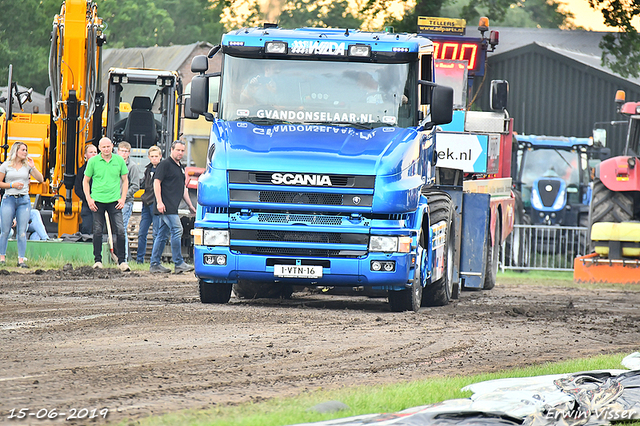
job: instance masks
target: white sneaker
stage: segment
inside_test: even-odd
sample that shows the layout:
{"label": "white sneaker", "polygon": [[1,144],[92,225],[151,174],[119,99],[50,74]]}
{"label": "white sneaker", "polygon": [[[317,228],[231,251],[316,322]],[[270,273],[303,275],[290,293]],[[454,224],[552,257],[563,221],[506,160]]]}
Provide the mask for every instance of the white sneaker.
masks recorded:
{"label": "white sneaker", "polygon": [[93,266],[93,269],[102,269],[103,267],[103,266],[102,262],[95,262]]}
{"label": "white sneaker", "polygon": [[123,262],[119,264],[119,268],[122,272],[126,272],[131,271],[131,270],[127,262]]}

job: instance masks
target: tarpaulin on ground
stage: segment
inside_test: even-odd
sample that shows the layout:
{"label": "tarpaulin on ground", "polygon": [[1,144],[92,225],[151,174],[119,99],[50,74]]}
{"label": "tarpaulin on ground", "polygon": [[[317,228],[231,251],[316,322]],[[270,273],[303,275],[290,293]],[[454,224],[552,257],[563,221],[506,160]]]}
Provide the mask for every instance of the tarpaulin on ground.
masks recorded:
{"label": "tarpaulin on ground", "polygon": [[462,389],[474,392],[470,398],[450,400],[434,404],[411,408],[397,413],[372,414],[305,424],[316,426],[331,426],[388,425],[401,426],[454,425],[458,426],[485,425],[523,425],[530,426],[565,425],[569,426],[588,425],[608,425],[613,422],[633,419],[640,420],[640,353],[636,352],[624,358],[621,364],[630,370],[603,370],[544,376],[491,380],[470,385]]}

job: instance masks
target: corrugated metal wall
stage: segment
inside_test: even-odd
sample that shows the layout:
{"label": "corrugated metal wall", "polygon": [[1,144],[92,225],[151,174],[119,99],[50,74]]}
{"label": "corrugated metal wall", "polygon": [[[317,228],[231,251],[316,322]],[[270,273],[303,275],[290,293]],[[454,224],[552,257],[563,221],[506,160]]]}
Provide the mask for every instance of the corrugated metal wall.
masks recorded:
{"label": "corrugated metal wall", "polygon": [[[617,90],[625,90],[628,101],[640,101],[640,87],[626,80],[587,66],[538,45],[533,44],[506,53],[489,57],[487,76],[478,97],[478,107],[488,111],[490,81],[496,79],[508,80],[509,84],[509,113],[514,119],[514,130],[521,134],[559,136],[590,137],[596,122],[607,122],[624,120],[624,116],[616,114],[614,98]],[[600,125],[607,130],[608,145],[614,154],[621,154],[624,148],[627,126]],[[480,85],[480,81],[474,81],[475,88]]]}

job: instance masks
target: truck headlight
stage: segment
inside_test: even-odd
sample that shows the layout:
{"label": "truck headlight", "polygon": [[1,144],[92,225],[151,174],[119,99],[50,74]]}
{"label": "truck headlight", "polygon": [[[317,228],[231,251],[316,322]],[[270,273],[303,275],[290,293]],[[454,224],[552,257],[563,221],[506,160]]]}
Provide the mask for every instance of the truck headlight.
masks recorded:
{"label": "truck headlight", "polygon": [[229,234],[229,230],[210,230],[204,229],[203,240],[204,245],[209,246],[229,246],[230,241]]}
{"label": "truck headlight", "polygon": [[378,236],[371,236],[369,244],[369,251],[374,252],[396,252],[398,247],[398,237]]}
{"label": "truck headlight", "polygon": [[197,228],[191,232],[194,237],[194,245],[217,246],[229,246],[230,243],[229,232],[228,230],[217,230]]}

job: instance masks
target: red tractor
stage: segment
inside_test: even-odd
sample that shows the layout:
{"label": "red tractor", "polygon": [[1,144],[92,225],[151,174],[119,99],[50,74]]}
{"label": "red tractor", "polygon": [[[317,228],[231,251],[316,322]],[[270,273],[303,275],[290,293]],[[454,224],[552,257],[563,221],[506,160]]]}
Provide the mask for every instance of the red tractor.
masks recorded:
{"label": "red tractor", "polygon": [[628,132],[624,155],[615,157],[602,161],[596,169],[596,176],[593,183],[592,201],[589,214],[589,227],[592,253],[586,256],[576,258],[574,265],[574,277],[575,281],[597,282],[640,283],[640,128],[640,102],[625,102],[625,93],[619,90],[616,94],[616,103],[618,112],[627,116],[629,121]]}

